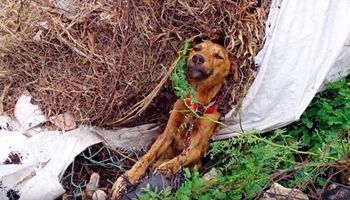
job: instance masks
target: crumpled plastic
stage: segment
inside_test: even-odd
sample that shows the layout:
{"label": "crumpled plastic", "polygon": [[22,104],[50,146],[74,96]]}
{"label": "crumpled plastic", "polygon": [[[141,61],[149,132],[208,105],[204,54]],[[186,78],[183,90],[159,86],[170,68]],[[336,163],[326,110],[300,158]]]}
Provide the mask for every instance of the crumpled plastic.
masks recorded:
{"label": "crumpled plastic", "polygon": [[147,148],[159,132],[159,128],[152,125],[146,125],[134,128],[114,130],[106,130],[101,128],[85,126],[69,131],[48,131],[38,126],[47,120],[38,106],[31,104],[30,101],[31,97],[28,92],[19,97],[15,107],[15,119],[5,116],[0,116],[0,200],[10,199],[11,196],[24,200],[48,199],[54,199],[62,195],[65,191],[59,181],[62,177],[64,172],[74,158],[88,147],[101,142],[112,148],[119,148],[128,151],[135,151]]}
{"label": "crumpled plastic", "polygon": [[350,15],[350,0],[345,0],[306,0],[273,0],[266,27],[265,45],[256,57],[256,62],[259,66],[259,70],[243,101],[240,115],[234,116],[235,107],[226,115],[224,121],[231,128],[223,128],[215,135],[213,139],[223,139],[238,136],[231,130],[241,131],[241,126],[245,131],[254,130],[268,131],[279,128],[298,120],[317,92],[323,88],[324,83],[335,80],[349,73],[350,63],[350,25],[349,21]]}

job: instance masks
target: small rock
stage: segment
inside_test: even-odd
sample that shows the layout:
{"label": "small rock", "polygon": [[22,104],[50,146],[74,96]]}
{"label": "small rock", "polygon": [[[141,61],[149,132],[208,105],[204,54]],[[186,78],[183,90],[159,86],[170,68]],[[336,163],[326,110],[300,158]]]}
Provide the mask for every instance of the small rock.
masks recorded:
{"label": "small rock", "polygon": [[328,190],[324,192],[321,199],[326,200],[349,200],[350,198],[350,188],[349,190],[346,186],[340,185],[331,184],[328,188]]}
{"label": "small rock", "polygon": [[263,197],[259,200],[279,200],[290,199],[307,200],[309,199],[308,196],[299,190],[298,189],[294,189],[286,188],[281,185],[277,183],[274,183],[270,188],[270,189],[265,192]]}
{"label": "small rock", "polygon": [[58,7],[60,12],[68,19],[73,20],[76,16],[78,12],[79,8],[77,4],[76,5],[76,1],[72,0],[56,0],[57,7]]}
{"label": "small rock", "polygon": [[202,178],[203,180],[208,181],[218,176],[218,174],[216,168],[212,168],[209,172],[205,173]]}

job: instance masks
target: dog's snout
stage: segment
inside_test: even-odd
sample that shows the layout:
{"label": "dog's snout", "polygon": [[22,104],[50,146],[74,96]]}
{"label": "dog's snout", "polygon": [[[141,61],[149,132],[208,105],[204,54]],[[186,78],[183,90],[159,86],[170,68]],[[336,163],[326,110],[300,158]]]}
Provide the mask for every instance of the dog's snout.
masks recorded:
{"label": "dog's snout", "polygon": [[204,59],[202,55],[197,54],[192,57],[192,62],[195,64],[203,64],[204,63]]}

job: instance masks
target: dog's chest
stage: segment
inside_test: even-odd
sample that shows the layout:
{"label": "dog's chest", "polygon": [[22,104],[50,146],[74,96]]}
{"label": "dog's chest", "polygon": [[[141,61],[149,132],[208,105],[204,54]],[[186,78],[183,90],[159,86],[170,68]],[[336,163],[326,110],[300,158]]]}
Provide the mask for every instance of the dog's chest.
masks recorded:
{"label": "dog's chest", "polygon": [[174,146],[176,150],[181,152],[182,151],[188,147],[190,143],[190,139],[193,132],[196,127],[196,125],[197,121],[195,117],[191,116],[192,117],[185,117],[183,122],[179,128],[178,132],[175,134],[174,141]]}

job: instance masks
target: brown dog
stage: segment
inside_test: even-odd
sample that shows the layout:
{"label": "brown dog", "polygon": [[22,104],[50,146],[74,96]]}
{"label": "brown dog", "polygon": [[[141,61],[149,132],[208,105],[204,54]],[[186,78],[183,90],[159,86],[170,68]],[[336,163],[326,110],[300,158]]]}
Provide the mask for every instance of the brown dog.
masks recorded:
{"label": "brown dog", "polygon": [[[201,167],[201,159],[209,147],[210,141],[217,124],[212,120],[219,120],[220,114],[217,110],[217,104],[214,100],[221,87],[225,77],[229,74],[230,68],[230,62],[228,54],[225,48],[210,41],[205,41],[193,47],[190,51],[187,63],[187,72],[188,78],[196,93],[197,100],[200,104],[192,104],[188,94],[186,103],[180,99],[175,102],[174,107],[164,131],[157,139],[146,154],[128,171],[117,179],[112,188],[112,200],[120,199],[122,193],[126,191],[126,180],[135,185],[139,179],[143,176],[148,168],[152,168],[154,172],[169,176],[173,175],[184,167],[192,167],[194,166]],[[197,118],[187,109],[186,104],[202,115],[202,118]]]}

